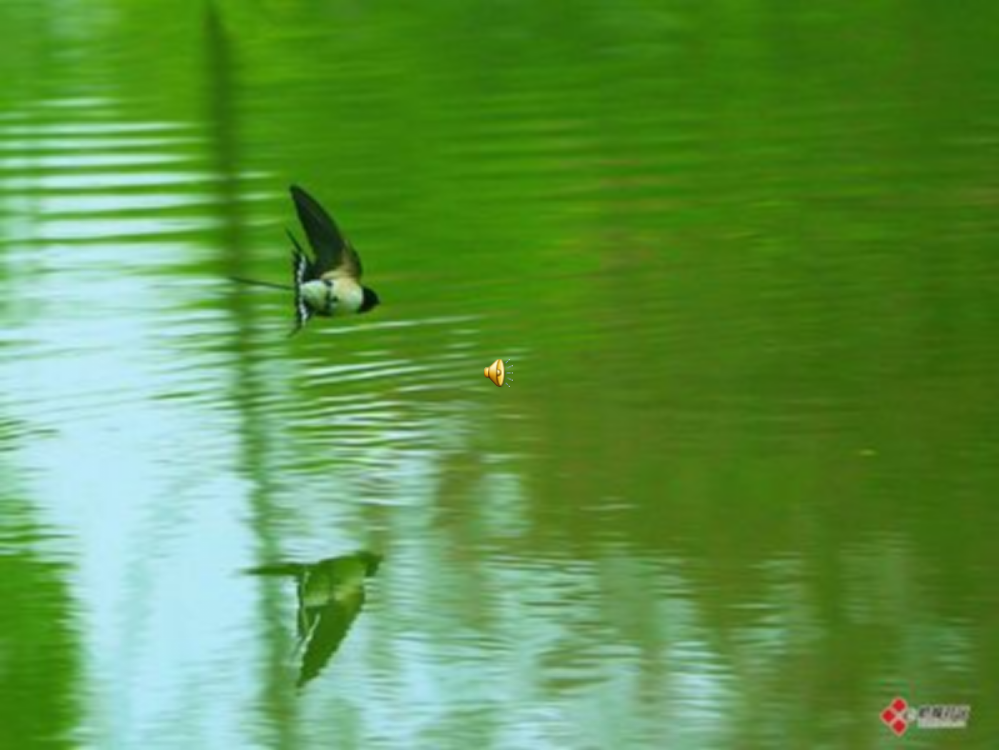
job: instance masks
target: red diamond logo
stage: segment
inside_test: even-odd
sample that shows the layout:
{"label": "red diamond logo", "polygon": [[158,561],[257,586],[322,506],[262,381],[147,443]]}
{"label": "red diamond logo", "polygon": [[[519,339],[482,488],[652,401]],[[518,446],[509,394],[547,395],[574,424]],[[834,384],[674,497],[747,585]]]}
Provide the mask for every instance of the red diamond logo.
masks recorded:
{"label": "red diamond logo", "polygon": [[883,722],[898,736],[902,736],[908,728],[908,724],[905,718],[905,712],[908,706],[907,702],[901,698],[896,698],[892,703],[881,712],[880,717]]}

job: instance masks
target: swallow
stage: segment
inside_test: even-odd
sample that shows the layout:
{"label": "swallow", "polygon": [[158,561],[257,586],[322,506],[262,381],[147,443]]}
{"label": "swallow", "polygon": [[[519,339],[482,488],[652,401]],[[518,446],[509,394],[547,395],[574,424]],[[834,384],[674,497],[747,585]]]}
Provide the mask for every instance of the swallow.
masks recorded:
{"label": "swallow", "polygon": [[268,576],[285,576],[294,578],[297,585],[298,612],[296,617],[299,648],[303,651],[297,686],[300,688],[318,675],[338,649],[364,605],[366,598],[365,581],[375,575],[383,558],[379,554],[367,551],[361,551],[348,555],[324,559],[314,563],[281,562],[248,569],[246,574]]}
{"label": "swallow", "polygon": [[293,285],[284,285],[236,277],[231,280],[246,284],[294,291],[295,324],[291,334],[295,334],[314,316],[330,317],[366,313],[380,304],[380,299],[374,290],[361,284],[362,266],[359,255],[324,208],[300,186],[292,185],[290,191],[299,220],[303,227],[313,252],[312,256],[305,252],[295,236],[289,229],[287,233],[293,245],[292,260]]}

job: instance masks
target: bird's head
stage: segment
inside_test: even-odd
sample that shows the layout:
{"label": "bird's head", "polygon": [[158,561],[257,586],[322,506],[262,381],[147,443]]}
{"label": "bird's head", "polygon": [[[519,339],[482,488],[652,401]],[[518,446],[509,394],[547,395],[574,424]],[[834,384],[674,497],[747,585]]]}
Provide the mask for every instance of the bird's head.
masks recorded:
{"label": "bird's head", "polygon": [[380,304],[380,300],[377,294],[371,289],[367,287],[363,287],[363,295],[361,304],[357,311],[360,313],[364,313],[373,309]]}

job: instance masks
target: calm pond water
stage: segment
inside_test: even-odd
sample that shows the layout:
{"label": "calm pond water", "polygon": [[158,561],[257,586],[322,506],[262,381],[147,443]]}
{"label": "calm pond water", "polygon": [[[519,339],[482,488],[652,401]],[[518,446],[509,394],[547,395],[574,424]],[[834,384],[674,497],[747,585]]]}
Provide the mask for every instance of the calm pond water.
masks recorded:
{"label": "calm pond water", "polygon": [[[0,747],[132,748],[799,748],[994,747],[999,731],[999,401],[996,397],[999,319],[999,20],[994,2],[953,9],[926,3],[797,4],[448,2],[394,7],[336,0],[5,2],[0,9]],[[288,295],[231,284],[233,274],[284,282],[289,275],[290,183],[301,183],[328,205],[359,249],[383,306],[352,321],[315,321],[293,338]],[[914,704],[970,703],[969,728],[893,736],[878,715],[896,695]],[[481,373],[497,356],[510,361],[512,387],[496,389]]]}

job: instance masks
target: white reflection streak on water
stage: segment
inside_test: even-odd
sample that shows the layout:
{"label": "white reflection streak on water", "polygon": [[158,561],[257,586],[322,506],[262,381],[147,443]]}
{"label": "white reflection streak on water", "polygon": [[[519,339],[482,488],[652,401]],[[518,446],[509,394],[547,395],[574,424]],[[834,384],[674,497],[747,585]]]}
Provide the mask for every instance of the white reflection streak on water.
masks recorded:
{"label": "white reflection streak on water", "polygon": [[105,154],[80,154],[69,151],[68,152],[43,156],[35,155],[9,156],[0,159],[0,169],[7,171],[16,171],[23,170],[33,172],[48,170],[108,169],[118,167],[131,167],[190,163],[191,159],[183,155],[127,153]]}
{"label": "white reflection streak on water", "polygon": [[[154,747],[176,733],[175,718],[184,716],[184,737],[197,746],[246,746],[240,710],[192,710],[192,705],[249,705],[253,698],[253,656],[236,636],[254,615],[254,591],[233,583],[233,571],[247,563],[248,538],[237,480],[223,470],[237,450],[235,438],[217,407],[206,400],[159,400],[178,384],[190,387],[189,372],[198,371],[201,389],[221,389],[226,374],[191,352],[152,346],[171,319],[181,320],[199,290],[172,289],[170,296],[148,294],[161,264],[191,259],[200,249],[176,242],[137,250],[116,238],[134,231],[136,223],[103,214],[70,222],[32,211],[32,204],[10,192],[20,184],[36,193],[51,184],[150,184],[161,194],[164,182],[187,183],[193,175],[175,172],[162,182],[149,173],[86,175],[79,160],[49,154],[42,160],[50,174],[9,179],[0,198],[17,220],[5,222],[7,250],[0,256],[11,282],[7,301],[20,315],[13,353],[0,369],[0,386],[15,417],[53,432],[23,445],[17,457],[28,493],[40,506],[44,521],[73,540],[75,610],[84,644],[89,711],[80,738],[121,747]],[[56,132],[118,134],[124,144],[130,134],[171,130],[167,125],[133,126],[44,127],[47,138]],[[43,238],[88,235],[107,238],[112,246],[51,245]],[[145,216],[142,227],[151,234],[169,234],[175,223]],[[11,227],[36,239],[29,251],[11,243]],[[184,219],[184,228],[204,229],[208,217]],[[132,164],[169,162],[155,153]],[[73,210],[72,194],[61,195],[62,207]],[[111,163],[92,155],[87,167]],[[15,166],[31,166],[26,155]],[[70,179],[61,168],[75,170]]]}
{"label": "white reflection streak on water", "polygon": [[[74,152],[98,149],[114,153],[152,148],[172,148],[178,146],[201,144],[203,139],[188,136],[170,136],[130,137],[124,141],[116,137],[103,138],[99,137],[77,138],[66,136],[56,136],[47,138],[35,137],[26,139],[18,137],[11,138],[10,129],[4,129],[4,140],[0,142],[0,154],[11,153],[19,153],[36,154],[42,152]],[[40,162],[32,160],[31,164],[37,166]]]}

